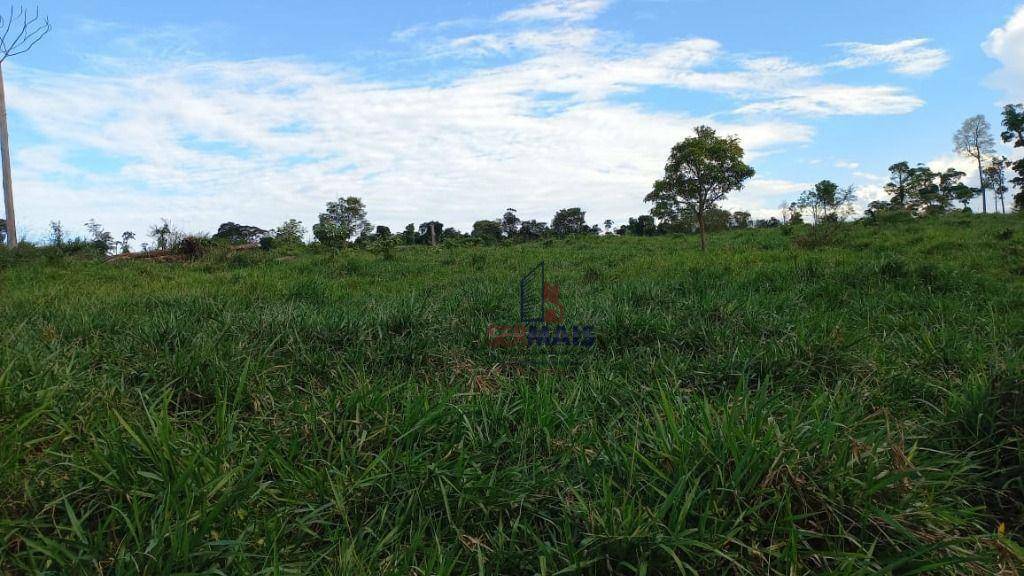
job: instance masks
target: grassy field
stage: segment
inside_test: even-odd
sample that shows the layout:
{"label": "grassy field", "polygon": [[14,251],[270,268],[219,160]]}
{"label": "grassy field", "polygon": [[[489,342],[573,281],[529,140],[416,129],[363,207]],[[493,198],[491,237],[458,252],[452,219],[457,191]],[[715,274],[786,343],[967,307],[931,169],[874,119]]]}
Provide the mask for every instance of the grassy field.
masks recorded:
{"label": "grassy field", "polygon": [[[812,250],[793,246],[800,231],[752,230],[712,235],[709,254],[700,254],[695,237],[587,238],[502,247],[401,248],[390,261],[363,251],[214,253],[189,264],[105,263],[4,255],[0,284],[0,573],[593,574],[1014,573],[1024,556],[1024,217],[951,216],[891,226],[848,225],[836,245]],[[485,327],[517,320],[519,277],[543,259],[566,307],[567,323],[595,326],[597,347],[549,355],[533,350],[487,348]]]}

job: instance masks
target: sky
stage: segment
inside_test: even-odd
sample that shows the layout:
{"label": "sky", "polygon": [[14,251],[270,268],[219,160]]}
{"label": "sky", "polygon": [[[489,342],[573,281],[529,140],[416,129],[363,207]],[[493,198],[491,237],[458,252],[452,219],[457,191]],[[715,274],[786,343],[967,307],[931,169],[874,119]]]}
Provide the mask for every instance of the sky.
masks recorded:
{"label": "sky", "polygon": [[717,0],[431,0],[149,2],[52,0],[40,5],[54,29],[33,51],[4,63],[20,236],[43,241],[53,220],[75,234],[92,218],[116,235],[130,229],[140,236],[164,217],[186,232],[212,232],[226,220],[270,229],[293,217],[311,227],[327,202],[348,195],[364,199],[370,222],[398,228],[434,219],[467,231],[475,220],[497,218],[510,206],[524,219],[550,220],[556,209],[580,206],[591,223],[626,220],[649,210],[642,200],[660,176],[671,147],[703,123],[740,138],[757,176],[723,205],[767,218],[822,178],[857,187],[860,205],[881,198],[888,165],[901,161],[968,170],[971,163],[953,154],[952,135],[966,117],[984,113],[998,135],[1001,106],[1024,101],[1024,1],[986,0],[965,5],[961,0],[860,0],[856,2]]}

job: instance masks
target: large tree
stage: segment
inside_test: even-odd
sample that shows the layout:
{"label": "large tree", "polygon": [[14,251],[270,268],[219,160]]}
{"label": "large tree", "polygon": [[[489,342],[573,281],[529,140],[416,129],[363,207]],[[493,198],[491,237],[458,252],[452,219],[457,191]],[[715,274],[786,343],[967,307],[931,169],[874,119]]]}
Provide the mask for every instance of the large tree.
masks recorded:
{"label": "large tree", "polygon": [[550,229],[547,223],[534,220],[521,221],[519,229],[518,236],[524,240],[537,240],[546,236],[550,233]]}
{"label": "large tree", "polygon": [[500,224],[502,234],[507,238],[513,238],[518,234],[521,221],[517,214],[517,211],[513,208],[508,208],[501,219]]}
{"label": "large tree", "polygon": [[[1002,123],[1004,130],[1001,135],[1003,142],[1010,143],[1016,148],[1024,148],[1024,104],[1006,105],[1003,112],[1003,119]],[[1011,163],[1010,168],[1017,175],[1009,181],[1020,190],[1014,197],[1014,211],[1024,211],[1024,157]]]}
{"label": "large tree", "polygon": [[334,202],[329,202],[325,212],[319,215],[319,222],[313,226],[313,235],[322,245],[334,247],[342,247],[349,243],[353,238],[359,238],[369,231],[370,225],[366,218],[366,209],[361,199],[354,197],[346,197]]}
{"label": "large tree", "polygon": [[566,236],[574,234],[587,234],[593,231],[587,224],[585,220],[586,213],[581,208],[575,207],[558,210],[552,219],[551,230],[556,236]]}
{"label": "large tree", "polygon": [[890,180],[884,188],[891,198],[890,202],[892,207],[897,209],[905,207],[907,204],[909,192],[909,186],[912,175],[911,168],[908,162],[904,161],[889,166]]}
{"label": "large tree", "polygon": [[233,222],[227,222],[220,225],[217,232],[213,237],[215,239],[226,241],[232,244],[250,244],[257,243],[263,237],[269,234],[269,232],[256,226],[237,224]]}
{"label": "large tree", "polygon": [[416,238],[416,243],[421,244],[426,244],[435,245],[442,240],[446,233],[444,224],[438,221],[425,222],[420,224]]}
{"label": "large tree", "polygon": [[493,220],[481,220],[474,223],[471,234],[471,236],[489,244],[496,244],[500,242],[502,237],[502,222]]}
{"label": "large tree", "polygon": [[743,162],[744,152],[737,137],[719,137],[714,129],[706,126],[700,126],[695,129],[695,136],[688,138],[674,146],[666,164],[664,177],[655,183],[652,191],[644,200],[653,203],[660,213],[691,212],[696,216],[700,233],[702,251],[706,249],[706,215],[721,201],[725,199],[730,192],[741,189],[746,181],[755,175],[755,170]]}
{"label": "large tree", "polygon": [[642,215],[637,218],[629,218],[628,223],[625,227],[628,234],[636,236],[655,236],[658,232],[657,224],[653,216],[647,215]]}
{"label": "large tree", "polygon": [[966,177],[965,173],[954,168],[950,168],[938,175],[939,182],[938,189],[941,200],[947,208],[955,202],[961,202],[967,208],[971,199],[976,195],[976,190],[969,187],[961,181]]}
{"label": "large tree", "polygon": [[982,198],[983,212],[987,212],[986,190],[983,172],[983,163],[985,158],[995,152],[995,141],[992,135],[992,127],[983,115],[978,115],[967,119],[956,133],[953,138],[955,151],[960,155],[972,158],[977,162],[980,185],[980,193]]}

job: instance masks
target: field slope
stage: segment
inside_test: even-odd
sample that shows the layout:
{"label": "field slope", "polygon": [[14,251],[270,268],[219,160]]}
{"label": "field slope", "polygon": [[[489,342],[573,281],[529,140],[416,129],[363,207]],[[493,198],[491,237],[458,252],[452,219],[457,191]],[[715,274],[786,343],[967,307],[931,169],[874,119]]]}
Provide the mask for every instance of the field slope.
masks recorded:
{"label": "field slope", "polygon": [[[392,260],[361,251],[212,254],[189,264],[103,263],[4,255],[0,289],[0,573],[220,573],[483,574],[645,573],[992,573],[1019,568],[1024,487],[1024,218],[951,216],[892,226],[849,225],[833,247],[795,248],[796,231],[754,230],[713,235],[709,254],[700,254],[695,237],[591,238],[502,247],[400,248]],[[518,319],[518,278],[542,260],[560,289],[568,323],[595,326],[597,347],[558,353],[487,348],[485,327]]]}

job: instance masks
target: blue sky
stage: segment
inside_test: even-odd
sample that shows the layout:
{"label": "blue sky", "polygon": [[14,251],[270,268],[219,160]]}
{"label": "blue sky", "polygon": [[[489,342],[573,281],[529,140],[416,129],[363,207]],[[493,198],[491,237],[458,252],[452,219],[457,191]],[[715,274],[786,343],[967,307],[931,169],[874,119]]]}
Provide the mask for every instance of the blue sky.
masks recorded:
{"label": "blue sky", "polygon": [[952,154],[951,136],[965,117],[981,113],[997,128],[1001,104],[1024,101],[1024,4],[1019,0],[883,2],[632,0],[269,2],[118,3],[79,0],[44,4],[55,30],[33,52],[6,63],[19,228],[29,238],[45,237],[49,220],[61,220],[73,232],[92,217],[113,231],[143,230],[165,217],[186,231],[211,231],[228,220],[270,228],[294,217],[310,226],[327,200],[355,194],[366,201],[371,221],[396,228],[434,218],[467,230],[476,219],[497,218],[506,207],[516,207],[524,218],[549,219],[558,207],[582,206],[590,221],[621,220],[647,211],[641,200],[659,174],[672,144],[703,122],[741,137],[759,176],[725,204],[766,218],[812,183],[825,178],[859,187],[862,204],[880,196],[888,165],[898,161],[969,168]]}

